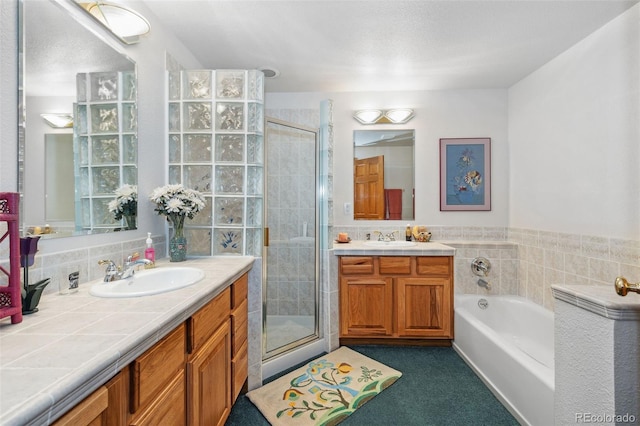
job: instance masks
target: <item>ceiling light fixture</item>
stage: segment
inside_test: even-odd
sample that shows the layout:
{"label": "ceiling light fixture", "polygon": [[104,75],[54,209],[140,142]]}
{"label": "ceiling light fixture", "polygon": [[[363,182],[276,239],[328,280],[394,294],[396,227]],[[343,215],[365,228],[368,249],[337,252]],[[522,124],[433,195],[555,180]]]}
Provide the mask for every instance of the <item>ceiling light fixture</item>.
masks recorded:
{"label": "ceiling light fixture", "polygon": [[150,24],[141,14],[127,7],[113,3],[99,1],[89,2],[78,1],[78,4],[94,18],[119,38],[126,44],[133,44],[139,42],[139,36],[146,34],[150,31]]}
{"label": "ceiling light fixture", "polygon": [[265,78],[275,78],[279,76],[280,75],[280,71],[272,67],[261,67],[257,69],[262,72],[263,72]]}
{"label": "ceiling light fixture", "polygon": [[414,114],[413,109],[401,108],[396,109],[382,110],[373,109],[363,110],[356,111],[353,116],[356,120],[365,125],[374,124],[402,124],[406,123],[413,118]]}
{"label": "ceiling light fixture", "polygon": [[44,113],[40,115],[47,124],[51,127],[60,129],[65,128],[69,128],[73,126],[73,115],[66,113]]}

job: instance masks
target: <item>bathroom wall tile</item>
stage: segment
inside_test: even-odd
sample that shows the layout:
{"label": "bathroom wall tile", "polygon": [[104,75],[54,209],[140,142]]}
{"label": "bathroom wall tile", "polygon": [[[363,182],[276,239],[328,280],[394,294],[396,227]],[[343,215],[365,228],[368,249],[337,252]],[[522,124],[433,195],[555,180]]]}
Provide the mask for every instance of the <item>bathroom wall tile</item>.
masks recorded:
{"label": "bathroom wall tile", "polygon": [[517,259],[512,259],[508,260],[501,260],[500,262],[501,268],[499,277],[500,289],[500,294],[513,295],[518,294],[518,263],[519,263]]}
{"label": "bathroom wall tile", "polygon": [[620,270],[619,274],[624,277],[626,277],[632,282],[640,282],[640,263],[634,265],[628,264],[620,264]]}
{"label": "bathroom wall tile", "polygon": [[298,283],[294,281],[284,281],[279,283],[278,295],[278,299],[281,300],[293,301],[297,301],[298,297]]}
{"label": "bathroom wall tile", "polygon": [[588,275],[589,271],[589,266],[587,257],[576,254],[565,253],[564,258],[565,271],[569,274],[584,277]]}
{"label": "bathroom wall tile", "polygon": [[564,255],[556,250],[550,249],[546,248],[548,249],[544,249],[544,266],[547,268],[551,268],[559,271],[564,270]]}
{"label": "bathroom wall tile", "polygon": [[500,257],[500,250],[490,246],[486,248],[482,247],[478,248],[478,256],[482,257],[487,258],[492,265],[493,268],[493,265],[494,261],[498,260]]}
{"label": "bathroom wall tile", "polygon": [[502,227],[484,227],[483,230],[483,239],[487,240],[504,241],[507,237],[507,233],[506,228]]}
{"label": "bathroom wall tile", "polygon": [[463,230],[463,238],[467,240],[481,240],[483,236],[483,228],[481,227],[464,227]]}
{"label": "bathroom wall tile", "polygon": [[293,300],[286,299],[284,300],[280,299],[278,302],[278,315],[299,315],[299,307],[297,299]]}
{"label": "bathroom wall tile", "polygon": [[315,300],[315,282],[311,281],[301,281],[298,285],[298,297],[302,300],[311,300],[311,299]]}
{"label": "bathroom wall tile", "polygon": [[523,242],[523,230],[519,228],[508,228],[507,233],[507,240],[518,244],[522,244]]}
{"label": "bathroom wall tile", "polygon": [[536,265],[533,265],[528,268],[527,273],[527,298],[533,301],[538,304],[543,305],[543,285],[540,284],[544,282],[544,267]]}
{"label": "bathroom wall tile", "polygon": [[622,263],[634,265],[640,264],[640,242],[638,241],[615,239],[610,239],[610,252],[611,260]]}
{"label": "bathroom wall tile", "polygon": [[316,311],[316,302],[315,298],[311,299],[301,299],[298,304],[299,308],[298,315],[314,316]]}
{"label": "bathroom wall tile", "polygon": [[539,236],[538,231],[532,230],[523,230],[522,235],[522,244],[529,246],[538,247],[539,245]]}
{"label": "bathroom wall tile", "polygon": [[518,257],[518,248],[516,245],[515,247],[507,249],[500,249],[500,254],[499,252],[500,259],[517,259]]}
{"label": "bathroom wall tile", "polygon": [[479,256],[479,250],[476,248],[470,248],[462,247],[460,248],[456,248],[456,256],[454,257],[467,260],[467,258],[470,265],[471,260]]}
{"label": "bathroom wall tile", "polygon": [[589,279],[595,282],[600,282],[605,285],[608,283],[613,283],[616,276],[618,276],[620,272],[620,268],[619,263],[603,260],[592,258],[590,258],[588,263],[589,267],[589,273],[588,275]]}
{"label": "bathroom wall tile", "polygon": [[544,265],[544,249],[537,247],[528,247],[526,252],[526,256],[525,260],[536,265]]}
{"label": "bathroom wall tile", "polygon": [[[462,240],[464,237],[463,227],[443,227],[438,231],[442,234],[436,239],[434,235],[434,240],[440,239],[447,240]],[[431,230],[432,234],[433,236],[433,232]]]}
{"label": "bathroom wall tile", "polygon": [[582,236],[581,249],[581,253],[586,256],[595,258],[604,259],[609,259],[609,244],[608,239],[603,237],[587,236]]}
{"label": "bathroom wall tile", "polygon": [[581,238],[579,235],[563,233],[558,233],[558,250],[563,252],[574,253],[579,253],[581,245]]}

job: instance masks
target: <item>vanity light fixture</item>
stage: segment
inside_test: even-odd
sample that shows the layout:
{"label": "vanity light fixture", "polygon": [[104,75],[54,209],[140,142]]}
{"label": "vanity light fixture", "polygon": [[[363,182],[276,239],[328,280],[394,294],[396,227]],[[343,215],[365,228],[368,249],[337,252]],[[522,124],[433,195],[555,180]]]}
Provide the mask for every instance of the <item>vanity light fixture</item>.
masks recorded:
{"label": "vanity light fixture", "polygon": [[413,118],[414,114],[413,109],[403,108],[397,108],[399,109],[379,110],[374,109],[364,110],[359,110],[354,113],[354,118],[361,123],[366,125],[371,124],[402,124],[406,123]]}
{"label": "vanity light fixture", "polygon": [[94,18],[119,38],[126,44],[133,44],[139,42],[139,36],[146,34],[150,31],[150,25],[146,18],[137,12],[127,7],[118,4],[99,1],[89,2],[77,1],[78,4]]}
{"label": "vanity light fixture", "polygon": [[44,113],[40,115],[43,119],[50,127],[59,129],[66,128],[71,128],[73,125],[73,115],[66,113]]}
{"label": "vanity light fixture", "polygon": [[358,121],[363,124],[374,124],[383,117],[383,110],[371,110],[360,110],[355,112],[353,117]]}

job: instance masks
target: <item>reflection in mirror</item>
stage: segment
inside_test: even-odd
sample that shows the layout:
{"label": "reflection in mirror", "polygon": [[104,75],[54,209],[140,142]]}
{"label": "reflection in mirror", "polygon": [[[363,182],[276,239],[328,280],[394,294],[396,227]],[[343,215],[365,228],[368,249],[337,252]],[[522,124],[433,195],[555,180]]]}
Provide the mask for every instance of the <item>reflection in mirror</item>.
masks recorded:
{"label": "reflection in mirror", "polygon": [[[46,233],[48,237],[70,236],[129,229],[124,218],[118,218],[108,207],[115,198],[116,190],[126,184],[137,185],[137,123],[135,63],[86,26],[97,25],[90,20],[79,22],[69,11],[78,6],[69,0],[22,0],[20,9],[21,51],[20,69],[22,112],[19,116],[19,189],[23,195],[21,216],[25,233]],[[43,120],[40,114],[61,113],[74,115],[73,128],[54,128]]]}
{"label": "reflection in mirror", "polygon": [[354,220],[413,220],[415,216],[414,189],[414,148],[415,132],[411,129],[402,130],[354,130]]}

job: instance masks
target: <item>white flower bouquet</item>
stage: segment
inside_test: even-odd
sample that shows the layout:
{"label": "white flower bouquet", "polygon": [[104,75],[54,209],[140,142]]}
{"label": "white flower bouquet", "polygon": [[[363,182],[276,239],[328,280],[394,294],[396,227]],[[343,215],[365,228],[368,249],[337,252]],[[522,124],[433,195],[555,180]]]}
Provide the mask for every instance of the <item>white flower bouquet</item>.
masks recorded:
{"label": "white flower bouquet", "polygon": [[183,236],[183,229],[185,216],[191,219],[200,211],[205,207],[205,200],[203,196],[199,191],[187,188],[180,184],[168,185],[154,189],[149,198],[157,206],[154,210],[157,214],[166,216],[167,220],[171,222],[174,228],[176,237]]}
{"label": "white flower bouquet", "polygon": [[[137,204],[138,200],[137,187],[136,185],[124,184],[115,191],[116,198],[108,203],[108,209],[114,216],[116,220],[120,220],[124,217],[128,221],[137,215]],[[128,223],[130,228],[132,225]]]}

